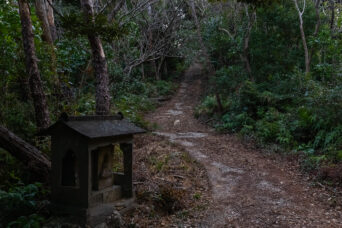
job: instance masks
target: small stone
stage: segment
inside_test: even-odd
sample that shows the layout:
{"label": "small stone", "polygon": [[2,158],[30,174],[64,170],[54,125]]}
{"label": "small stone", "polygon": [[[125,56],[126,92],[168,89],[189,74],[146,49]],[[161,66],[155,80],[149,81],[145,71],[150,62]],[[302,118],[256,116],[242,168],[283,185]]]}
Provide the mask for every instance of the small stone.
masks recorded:
{"label": "small stone", "polygon": [[180,120],[176,120],[175,122],[174,120],[174,126],[178,126],[180,124]]}

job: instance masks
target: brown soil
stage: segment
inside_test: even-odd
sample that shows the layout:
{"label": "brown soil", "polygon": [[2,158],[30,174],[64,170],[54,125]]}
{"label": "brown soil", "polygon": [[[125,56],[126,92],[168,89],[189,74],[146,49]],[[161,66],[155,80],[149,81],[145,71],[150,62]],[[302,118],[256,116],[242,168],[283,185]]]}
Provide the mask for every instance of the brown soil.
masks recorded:
{"label": "brown soil", "polygon": [[[206,193],[212,197],[204,197],[208,202],[206,209],[193,212],[196,219],[187,220],[191,227],[342,227],[342,215],[341,206],[331,193],[322,188],[315,187],[310,180],[304,177],[295,165],[276,155],[268,155],[255,148],[252,143],[248,144],[244,143],[236,136],[216,133],[213,129],[198,122],[194,117],[194,107],[198,104],[202,89],[201,70],[200,65],[194,65],[185,73],[185,78],[174,98],[146,117],[148,121],[158,124],[159,127],[155,134],[163,137],[173,143],[179,145],[178,150],[184,149],[206,169],[210,185]],[[201,184],[189,183],[188,185],[197,187],[199,191],[206,191],[205,182]],[[163,138],[153,138],[156,147],[163,143]],[[148,226],[160,227],[162,223],[155,223]],[[197,175],[195,171],[186,175]],[[197,178],[189,179],[196,182]],[[175,223],[169,220],[169,225]]]}
{"label": "brown soil", "polygon": [[210,199],[209,181],[204,167],[193,159],[189,155],[182,147],[169,142],[167,138],[151,134],[147,134],[135,138],[134,177],[135,193],[137,200],[137,204],[133,212],[124,214],[124,221],[126,226],[137,227],[176,227],[180,225],[185,226],[200,222],[202,218],[197,216],[203,212],[208,206]]}

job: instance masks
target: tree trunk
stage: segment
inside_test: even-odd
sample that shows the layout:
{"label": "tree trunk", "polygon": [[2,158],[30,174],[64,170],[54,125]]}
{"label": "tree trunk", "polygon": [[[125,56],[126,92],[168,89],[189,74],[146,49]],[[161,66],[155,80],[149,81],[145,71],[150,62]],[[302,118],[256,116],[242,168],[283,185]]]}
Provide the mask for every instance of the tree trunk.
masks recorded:
{"label": "tree trunk", "polygon": [[218,106],[218,110],[221,115],[223,112],[223,107],[221,99],[219,93],[216,93],[215,95]]}
{"label": "tree trunk", "polygon": [[305,10],[305,0],[304,0],[304,4],[302,12],[299,8],[297,0],[293,0],[295,4],[296,9],[298,13],[300,25],[300,31],[303,45],[305,57],[305,71],[307,76],[310,72],[310,58],[307,44],[306,39],[306,38],[303,25],[303,19],[302,17]]}
{"label": "tree trunk", "polygon": [[[54,12],[53,7],[49,4],[53,4],[53,0],[44,0],[46,8],[46,11],[47,19],[50,29],[50,31],[53,42],[57,39],[57,32],[54,20]],[[45,1],[49,1],[50,2],[45,2]]]}
{"label": "tree trunk", "polygon": [[155,60],[152,60],[152,63],[153,69],[155,73],[155,80],[158,81],[160,80],[159,70],[157,60],[153,59]]}
{"label": "tree trunk", "polygon": [[[101,40],[98,36],[92,33],[88,33],[88,39],[92,50],[94,73],[95,73],[96,87],[96,115],[108,115],[110,111],[110,102],[109,87],[108,89],[109,82],[106,59]],[[88,23],[94,24],[94,17],[93,0],[81,0],[81,5],[84,11],[85,16]]]}
{"label": "tree trunk", "polygon": [[320,11],[320,4],[321,0],[316,0],[315,5],[315,7],[316,21],[317,19],[314,32],[314,36],[316,37],[318,35],[321,24]]}
{"label": "tree trunk", "polygon": [[145,80],[145,76],[144,63],[141,64],[141,65],[142,79]]}
{"label": "tree trunk", "polygon": [[304,49],[305,59],[305,70],[306,74],[309,74],[310,72],[310,60],[308,48],[306,40],[305,31],[304,33],[303,22],[301,18],[300,27],[301,35]]}
{"label": "tree trunk", "polygon": [[[59,78],[57,74],[57,59],[55,51],[54,42],[56,39],[56,33],[54,23],[53,11],[52,8],[46,0],[35,0],[35,3],[36,13],[41,23],[42,30],[43,32],[42,36],[42,40],[46,42],[48,45],[48,51],[50,55],[51,59],[50,69],[53,74],[54,91],[53,93],[57,99],[56,104],[60,103],[58,99],[62,96],[60,90],[60,82]],[[48,13],[53,14],[48,17]],[[48,22],[51,21],[52,19],[52,22]],[[52,25],[49,24],[52,23]]]}
{"label": "tree trunk", "polygon": [[165,57],[161,57],[157,65],[157,74],[156,75],[158,76],[158,80],[161,80],[162,78],[161,69],[164,63]]}
{"label": "tree trunk", "polygon": [[10,153],[14,157],[24,164],[28,169],[30,171],[34,174],[37,179],[43,182],[48,183],[50,179],[51,163],[48,158],[44,155],[36,148],[26,142],[5,128],[0,125],[0,147],[4,149]]}
{"label": "tree trunk", "polygon": [[168,73],[167,60],[165,61],[164,59],[163,70],[164,74],[167,78],[168,77]]}
{"label": "tree trunk", "polygon": [[330,0],[331,15],[330,24],[330,28],[332,33],[334,32],[335,28],[335,0]]}
{"label": "tree trunk", "polygon": [[[317,35],[318,35],[321,24],[320,11],[320,1],[322,0],[316,0],[315,5],[316,21],[315,29],[313,35],[313,37],[317,37]],[[309,61],[310,59],[310,63],[311,65],[311,61],[313,57],[313,55],[315,51],[314,47],[313,49],[312,47],[310,50]]]}
{"label": "tree trunk", "polygon": [[45,1],[46,0],[35,0],[35,3],[36,13],[41,23],[43,32],[42,37],[43,41],[44,41],[51,45],[53,44],[53,41],[50,29],[50,27],[47,16],[47,7]]}
{"label": "tree trunk", "polygon": [[244,44],[242,60],[245,62],[245,66],[248,74],[251,81],[255,81],[254,77],[252,73],[252,69],[250,64],[249,55],[249,44],[250,36],[256,17],[256,13],[254,10],[252,17],[249,14],[248,10],[248,6],[245,6],[246,15],[248,18],[248,26],[247,31],[244,38]]}
{"label": "tree trunk", "polygon": [[34,40],[34,35],[32,29],[32,22],[31,22],[29,6],[27,0],[18,0],[19,8],[20,18],[22,26],[22,34],[24,50],[26,58],[26,69],[29,76],[30,91],[33,101],[37,126],[40,129],[47,128],[50,123],[50,119],[46,99],[43,89],[41,78],[37,63],[37,59],[35,51]]}

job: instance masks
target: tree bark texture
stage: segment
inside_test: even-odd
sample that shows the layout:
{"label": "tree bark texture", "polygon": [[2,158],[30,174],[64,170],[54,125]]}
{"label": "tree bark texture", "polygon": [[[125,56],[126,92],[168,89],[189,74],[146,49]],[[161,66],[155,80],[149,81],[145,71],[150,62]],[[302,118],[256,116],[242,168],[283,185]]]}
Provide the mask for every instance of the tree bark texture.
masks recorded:
{"label": "tree bark texture", "polygon": [[0,147],[4,149],[10,153],[14,157],[24,164],[28,169],[30,171],[34,174],[37,179],[43,182],[48,183],[50,179],[51,161],[36,148],[26,142],[4,127],[0,126]]}
{"label": "tree bark texture", "polygon": [[43,32],[42,37],[43,41],[44,41],[51,45],[52,43],[53,45],[52,33],[51,35],[50,27],[47,16],[47,7],[45,1],[46,0],[35,0],[35,3],[36,13],[41,23]]}
{"label": "tree bark texture", "polygon": [[35,3],[36,13],[41,23],[42,31],[43,31],[42,38],[49,46],[48,50],[50,54],[51,58],[51,62],[50,67],[52,73],[53,71],[54,93],[57,97],[60,97],[60,86],[59,79],[57,73],[57,59],[54,47],[54,42],[56,38],[56,33],[54,23],[53,15],[53,11],[51,9],[52,15],[52,21],[53,25],[50,25],[48,17],[49,9],[49,8],[53,9],[52,8],[46,0],[35,0]]}
{"label": "tree bark texture", "polygon": [[55,41],[57,38],[57,32],[55,24],[54,15],[54,10],[52,5],[54,4],[53,2],[55,1],[51,0],[44,0],[46,8],[46,13],[47,19],[50,29],[51,36],[53,41]]}
{"label": "tree bark texture", "polygon": [[309,74],[310,72],[310,60],[308,48],[306,40],[306,38],[303,25],[303,21],[301,17],[300,18],[300,30],[303,44],[305,57],[305,70],[306,74]]}
{"label": "tree bark texture", "polygon": [[[96,89],[96,115],[108,115],[110,111],[110,98],[108,84],[109,86],[109,80],[108,75],[107,64],[106,59],[101,40],[96,34],[88,34],[88,39],[92,50],[94,73],[95,73]],[[88,23],[94,23],[94,17],[93,0],[81,0],[81,4]]]}
{"label": "tree bark texture", "polygon": [[245,6],[246,15],[248,19],[248,25],[246,33],[244,39],[244,44],[243,53],[241,58],[244,63],[245,61],[245,66],[248,74],[251,81],[255,81],[255,79],[252,73],[252,69],[250,64],[249,53],[249,42],[252,29],[256,19],[256,14],[255,10],[251,16],[250,17],[248,10],[248,6]]}
{"label": "tree bark texture", "polygon": [[26,69],[29,76],[30,91],[33,101],[35,112],[35,116],[38,129],[42,129],[47,128],[50,124],[50,119],[46,99],[43,89],[42,82],[40,77],[40,73],[38,67],[36,53],[35,54],[34,35],[32,29],[32,22],[31,22],[29,6],[27,0],[18,0],[20,17],[22,28],[22,33],[23,43],[26,60]]}

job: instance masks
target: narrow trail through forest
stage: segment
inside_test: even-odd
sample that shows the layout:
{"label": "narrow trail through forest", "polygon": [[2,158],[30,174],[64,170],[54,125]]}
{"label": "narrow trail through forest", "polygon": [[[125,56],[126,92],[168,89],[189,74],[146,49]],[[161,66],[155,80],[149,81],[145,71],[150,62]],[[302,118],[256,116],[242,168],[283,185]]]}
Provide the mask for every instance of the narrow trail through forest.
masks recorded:
{"label": "narrow trail through forest", "polygon": [[310,181],[306,180],[297,169],[292,167],[285,161],[258,151],[253,145],[244,143],[238,137],[231,135],[218,134],[211,128],[200,123],[194,116],[193,112],[200,99],[202,84],[201,77],[202,71],[200,65],[194,64],[187,71],[179,89],[172,100],[168,102],[146,117],[148,121],[158,124],[158,130],[154,133],[166,137],[172,142],[183,146],[185,150],[206,168],[211,185],[212,202],[209,202],[209,206],[206,210],[201,224],[194,224],[195,227],[342,227],[342,217],[341,208],[329,205],[330,195],[323,190],[313,187]]}

